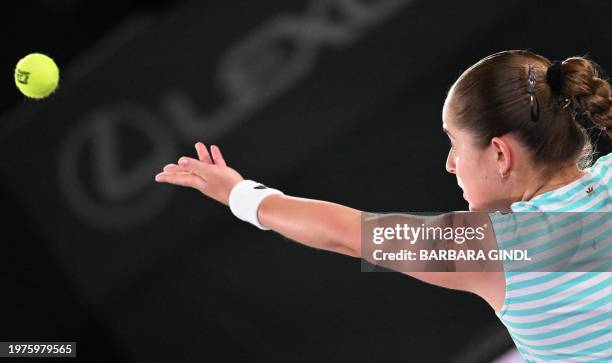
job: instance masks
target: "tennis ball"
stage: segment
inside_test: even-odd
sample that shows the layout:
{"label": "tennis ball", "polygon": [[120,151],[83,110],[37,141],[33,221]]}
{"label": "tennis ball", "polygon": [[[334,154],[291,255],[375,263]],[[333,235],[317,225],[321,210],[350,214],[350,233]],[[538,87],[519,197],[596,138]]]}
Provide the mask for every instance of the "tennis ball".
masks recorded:
{"label": "tennis ball", "polygon": [[56,89],[59,81],[59,69],[53,60],[49,57],[43,54],[37,53],[32,53],[19,60],[16,66],[14,76],[16,86],[25,96],[36,99],[40,99],[48,96]]}

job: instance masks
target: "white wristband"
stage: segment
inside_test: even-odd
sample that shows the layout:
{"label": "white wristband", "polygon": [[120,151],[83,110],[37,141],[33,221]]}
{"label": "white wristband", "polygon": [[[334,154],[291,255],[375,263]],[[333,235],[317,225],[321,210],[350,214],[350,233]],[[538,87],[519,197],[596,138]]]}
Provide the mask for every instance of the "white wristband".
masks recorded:
{"label": "white wristband", "polygon": [[260,183],[250,180],[243,180],[234,186],[229,195],[229,206],[233,214],[240,219],[254,225],[263,230],[271,230],[260,224],[257,215],[259,206],[265,197],[275,194],[285,195],[281,191],[271,188],[269,188]]}

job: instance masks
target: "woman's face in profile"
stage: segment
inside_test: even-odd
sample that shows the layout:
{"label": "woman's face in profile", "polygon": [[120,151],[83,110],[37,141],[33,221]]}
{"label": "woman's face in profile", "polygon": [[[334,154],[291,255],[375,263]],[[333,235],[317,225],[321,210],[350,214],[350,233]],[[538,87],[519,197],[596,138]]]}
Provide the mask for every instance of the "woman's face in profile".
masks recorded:
{"label": "woman's face in profile", "polygon": [[462,190],[464,199],[468,202],[470,211],[488,211],[505,210],[509,207],[500,175],[496,158],[497,152],[489,146],[482,150],[474,146],[473,136],[465,130],[458,128],[453,117],[452,107],[448,107],[450,103],[448,97],[443,112],[443,129],[447,134],[450,140],[450,145],[446,165],[446,171],[456,175],[458,185]]}

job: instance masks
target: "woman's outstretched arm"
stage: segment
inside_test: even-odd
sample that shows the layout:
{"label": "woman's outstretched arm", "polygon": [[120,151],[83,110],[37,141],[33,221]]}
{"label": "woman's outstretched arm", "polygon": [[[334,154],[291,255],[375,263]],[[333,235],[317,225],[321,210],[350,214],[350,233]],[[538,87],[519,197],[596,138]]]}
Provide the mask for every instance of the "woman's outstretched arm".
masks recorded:
{"label": "woman's outstretched arm", "polygon": [[[360,257],[360,225],[361,211],[334,203],[318,200],[276,194],[267,196],[261,203],[257,213],[260,224],[296,242],[319,249],[323,249],[356,257]],[[156,181],[194,188],[211,198],[225,205],[229,205],[229,196],[234,186],[244,179],[238,172],[227,165],[218,146],[212,145],[210,155],[203,143],[197,143],[195,147],[199,158],[181,157],[177,164],[170,164],[165,166],[163,172],[156,175]]]}
{"label": "woman's outstretched arm", "polygon": [[[361,211],[334,203],[318,200],[294,197],[285,195],[273,194],[264,198],[257,211],[257,217],[259,224],[297,242],[318,249],[323,249],[356,257],[362,257],[361,240]],[[194,188],[211,198],[225,205],[229,205],[229,196],[234,186],[244,180],[238,172],[227,166],[219,148],[213,144],[210,155],[203,143],[196,143],[197,159],[182,156],[176,164],[165,165],[163,172],[155,176],[156,181]],[[463,272],[402,272],[425,282],[452,289],[470,291],[486,297],[492,286],[499,286],[498,281],[491,278],[497,273]],[[475,225],[491,221],[484,219],[480,221],[474,221]],[[435,271],[445,271],[436,267]],[[414,224],[420,225],[420,220]]]}

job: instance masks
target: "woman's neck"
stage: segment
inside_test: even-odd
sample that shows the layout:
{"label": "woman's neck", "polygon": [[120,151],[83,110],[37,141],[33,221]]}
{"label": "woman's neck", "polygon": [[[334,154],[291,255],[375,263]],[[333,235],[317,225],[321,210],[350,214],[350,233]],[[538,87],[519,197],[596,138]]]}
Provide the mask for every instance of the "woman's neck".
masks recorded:
{"label": "woman's neck", "polygon": [[539,195],[546,193],[546,192],[560,188],[572,182],[581,178],[585,175],[585,172],[581,170],[575,165],[571,165],[559,169],[550,176],[538,179],[533,178],[534,181],[538,180],[538,182],[526,183],[527,187],[524,191],[521,197],[520,201],[527,201]]}

